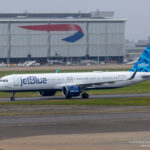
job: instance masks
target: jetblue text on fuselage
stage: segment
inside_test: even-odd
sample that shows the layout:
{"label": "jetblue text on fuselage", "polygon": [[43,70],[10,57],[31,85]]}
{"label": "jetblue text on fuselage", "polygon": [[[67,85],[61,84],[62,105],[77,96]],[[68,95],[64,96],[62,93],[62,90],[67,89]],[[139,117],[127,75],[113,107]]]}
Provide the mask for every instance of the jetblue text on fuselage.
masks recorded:
{"label": "jetblue text on fuselage", "polygon": [[47,83],[47,79],[45,78],[38,78],[35,76],[28,76],[30,77],[22,78],[21,77],[21,82],[20,86],[27,85],[35,85],[33,84],[37,85],[46,84]]}

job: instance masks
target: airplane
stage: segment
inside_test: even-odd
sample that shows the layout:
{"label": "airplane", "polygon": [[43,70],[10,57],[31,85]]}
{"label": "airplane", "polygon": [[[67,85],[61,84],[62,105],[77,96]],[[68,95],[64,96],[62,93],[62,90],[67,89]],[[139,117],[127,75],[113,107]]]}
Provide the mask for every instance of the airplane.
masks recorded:
{"label": "airplane", "polygon": [[128,71],[108,72],[95,71],[91,72],[71,73],[61,73],[60,74],[59,69],[54,73],[32,74],[18,74],[8,75],[1,78],[0,79],[0,91],[3,92],[11,92],[12,94],[11,98],[10,99],[11,101],[15,101],[15,93],[18,92],[37,91],[40,95],[41,96],[51,96],[55,95],[57,91],[62,91],[62,92],[66,99],[82,95],[80,96],[84,99],[89,99],[89,94],[85,91],[92,89],[110,89],[119,88],[132,85],[150,79],[150,46],[144,50],[144,51],[136,63],[133,67],[133,68]]}

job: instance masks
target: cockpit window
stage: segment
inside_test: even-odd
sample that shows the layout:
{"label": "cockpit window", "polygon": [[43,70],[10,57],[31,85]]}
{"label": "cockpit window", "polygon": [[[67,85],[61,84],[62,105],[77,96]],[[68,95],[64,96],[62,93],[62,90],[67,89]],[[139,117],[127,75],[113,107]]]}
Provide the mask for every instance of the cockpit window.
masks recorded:
{"label": "cockpit window", "polygon": [[0,80],[0,82],[8,82],[8,80],[4,79],[6,80]]}

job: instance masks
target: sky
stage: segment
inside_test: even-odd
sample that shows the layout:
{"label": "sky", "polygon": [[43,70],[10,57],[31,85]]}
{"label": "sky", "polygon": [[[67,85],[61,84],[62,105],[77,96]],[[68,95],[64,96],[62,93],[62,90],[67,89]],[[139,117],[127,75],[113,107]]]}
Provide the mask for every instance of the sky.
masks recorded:
{"label": "sky", "polygon": [[54,12],[55,13],[60,12],[58,13],[65,12],[89,12],[98,10],[101,11],[114,11],[115,13],[115,18],[118,19],[127,19],[126,26],[126,39],[133,41],[144,40],[148,39],[150,35],[150,0],[11,0],[0,0],[0,13],[22,13],[26,11],[30,13],[50,13]]}

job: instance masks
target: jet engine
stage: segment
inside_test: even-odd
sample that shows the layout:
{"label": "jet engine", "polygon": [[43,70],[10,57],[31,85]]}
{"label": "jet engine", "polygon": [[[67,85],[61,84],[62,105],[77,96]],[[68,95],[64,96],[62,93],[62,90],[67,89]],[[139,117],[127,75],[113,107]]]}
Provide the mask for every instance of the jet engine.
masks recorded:
{"label": "jet engine", "polygon": [[81,92],[81,90],[79,86],[65,86],[67,87],[63,87],[62,91],[64,96],[67,98],[70,98],[75,96],[79,96]]}
{"label": "jet engine", "polygon": [[54,90],[43,90],[39,91],[40,96],[51,96],[56,95],[54,94],[58,91]]}

